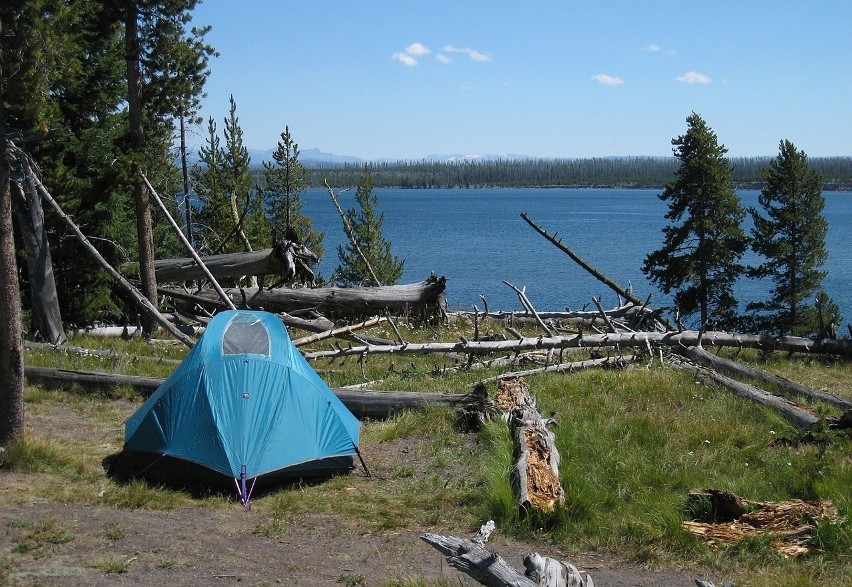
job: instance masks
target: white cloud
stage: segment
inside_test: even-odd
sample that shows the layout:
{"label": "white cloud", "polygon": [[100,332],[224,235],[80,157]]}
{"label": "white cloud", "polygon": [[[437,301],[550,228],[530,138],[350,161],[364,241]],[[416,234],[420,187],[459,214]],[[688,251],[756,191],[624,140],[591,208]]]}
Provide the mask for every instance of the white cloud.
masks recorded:
{"label": "white cloud", "polygon": [[471,48],[459,48],[452,45],[445,45],[442,51],[453,53],[462,53],[467,54],[470,59],[474,61],[486,62],[491,60],[491,56]]}
{"label": "white cloud", "polygon": [[438,53],[435,58],[442,63],[448,63],[452,62],[452,58],[440,53]]}
{"label": "white cloud", "polygon": [[392,54],[392,58],[402,63],[407,66],[412,67],[417,65],[418,63],[417,59],[409,54],[407,53],[397,52]]}
{"label": "white cloud", "polygon": [[624,83],[622,79],[618,77],[612,76],[605,74],[601,73],[596,75],[591,78],[604,85],[612,86],[614,87],[622,85]]}
{"label": "white cloud", "polygon": [[708,84],[712,81],[710,77],[706,75],[699,72],[694,71],[690,71],[683,75],[676,78],[676,80],[683,83],[692,84],[698,83],[699,84]]}
{"label": "white cloud", "polygon": [[392,59],[399,61],[405,65],[411,67],[418,65],[418,58],[427,55],[431,53],[430,49],[421,43],[415,42],[406,47],[405,52],[396,52],[391,55]]}
{"label": "white cloud", "polygon": [[404,51],[409,55],[417,57],[426,55],[432,52],[428,49],[429,48],[418,42],[415,42],[408,46]]}
{"label": "white cloud", "polygon": [[668,56],[674,56],[678,54],[677,50],[673,49],[664,49],[659,45],[655,44],[651,44],[642,50],[653,53],[658,53],[662,52]]}

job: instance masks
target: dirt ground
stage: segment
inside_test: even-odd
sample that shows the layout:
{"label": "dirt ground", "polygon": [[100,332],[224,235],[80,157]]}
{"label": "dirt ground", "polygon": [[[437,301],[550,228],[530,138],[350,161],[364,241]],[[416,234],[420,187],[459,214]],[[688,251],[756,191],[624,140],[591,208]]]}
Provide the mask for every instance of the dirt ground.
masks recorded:
{"label": "dirt ground", "polygon": [[[449,585],[475,586],[479,584],[449,566],[443,555],[419,538],[425,532],[466,537],[471,529],[411,527],[395,531],[368,532],[354,515],[297,514],[286,518],[273,538],[253,531],[270,516],[261,498],[248,512],[237,502],[220,507],[184,507],[168,511],[122,509],[100,505],[66,504],[27,498],[27,475],[0,471],[0,586],[53,586],[176,585],[190,587],[284,585],[311,586],[386,586],[393,581],[446,579]],[[684,572],[651,570],[592,553],[583,554],[559,552],[553,545],[528,543],[503,537],[498,529],[486,546],[517,569],[523,569],[522,557],[531,552],[566,560],[589,572],[597,586],[630,586],[685,587],[694,584],[693,576]],[[84,415],[70,419],[62,406],[52,406],[33,413],[29,424],[71,442],[92,434],[104,449],[114,450],[121,430],[95,430]],[[402,464],[413,467],[415,476],[425,473],[426,463],[420,461],[415,438],[361,446],[364,456],[377,478],[387,477]],[[43,523],[65,531],[70,538],[27,545],[27,538]],[[119,405],[121,412],[129,412],[133,404]]]}
{"label": "dirt ground", "polygon": [[[190,587],[216,585],[292,585],[319,586],[346,585],[382,585],[397,578],[450,579],[450,584],[475,585],[479,584],[449,566],[442,555],[418,537],[425,531],[453,534],[445,529],[420,529],[367,535],[358,530],[357,521],[310,514],[289,520],[283,536],[268,539],[251,533],[256,521],[254,513],[235,505],[233,509],[186,508],[173,511],[132,511],[96,506],[33,503],[18,507],[4,508],[0,514],[0,548],[4,554],[11,552],[14,537],[20,534],[20,521],[50,519],[67,528],[73,528],[74,541],[50,546],[49,551],[15,556],[15,566],[5,577],[8,585],[101,586],[124,585],[180,585]],[[691,576],[680,572],[646,570],[617,561],[590,554],[571,557],[571,562],[590,573],[597,586],[686,586],[694,584]],[[532,551],[543,551],[535,545],[496,537],[488,543],[489,547],[517,569],[522,569],[522,557]],[[126,572],[106,572],[99,560],[125,560]],[[117,540],[106,538],[111,528],[121,528],[124,536]],[[557,557],[561,554],[550,550],[546,554]]]}

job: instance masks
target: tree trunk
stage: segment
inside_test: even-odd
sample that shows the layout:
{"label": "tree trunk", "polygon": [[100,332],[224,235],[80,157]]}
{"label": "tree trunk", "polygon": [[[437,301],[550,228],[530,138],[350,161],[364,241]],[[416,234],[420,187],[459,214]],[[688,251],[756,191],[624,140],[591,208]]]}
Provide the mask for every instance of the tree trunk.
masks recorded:
{"label": "tree trunk", "polygon": [[737,381],[709,369],[692,364],[681,360],[674,363],[677,367],[682,368],[698,375],[707,377],[729,389],[739,396],[775,410],[790,423],[801,429],[808,429],[821,420],[818,416],[805,408],[781,397],[770,394],[758,388]]}
{"label": "tree trunk", "polygon": [[522,508],[526,509],[531,507],[543,512],[552,512],[556,506],[564,501],[564,492],[559,477],[560,456],[556,446],[554,435],[546,428],[547,421],[543,419],[537,409],[535,399],[530,396],[528,386],[522,378],[499,381],[494,403],[507,414],[509,429],[513,439],[515,463],[513,469],[512,479],[518,501]]}
{"label": "tree trunk", "polygon": [[114,268],[109,264],[70,218],[64,213],[59,205],[41,183],[36,180],[36,186],[40,195],[48,202],[64,223],[75,235],[81,244],[139,306],[143,312],[143,316],[147,317],[153,322],[157,322],[163,326],[176,338],[191,348],[195,341],[175,327],[160,313],[155,304],[151,303],[149,299],[142,295]]}
{"label": "tree trunk", "polygon": [[21,239],[26,251],[30,287],[33,303],[33,310],[37,319],[39,332],[42,339],[52,344],[63,344],[67,340],[62,321],[52,264],[47,232],[44,223],[44,215],[39,194],[32,178],[33,171],[25,154],[21,152],[16,158],[21,167],[23,178],[10,184],[13,194],[13,206],[20,230]]}
{"label": "tree trunk", "polygon": [[677,332],[645,332],[544,337],[531,337],[502,341],[476,341],[464,340],[457,342],[411,343],[400,345],[365,345],[342,349],[310,352],[305,355],[308,359],[333,358],[374,353],[397,354],[454,353],[469,353],[483,355],[500,352],[517,352],[546,349],[577,348],[672,346],[698,346],[700,337],[702,345],[755,348],[767,351],[777,350],[810,354],[828,354],[852,356],[852,341],[841,339],[828,339],[814,340],[796,337],[775,337],[764,335],[747,335],[713,331],[701,333],[697,331]]}
{"label": "tree trunk", "polygon": [[824,402],[844,411],[852,410],[852,400],[806,386],[782,377],[712,354],[700,347],[689,347],[679,351],[684,355],[703,365],[728,375],[744,377],[773,385],[786,392]]}
{"label": "tree trunk", "polygon": [[[139,67],[138,8],[135,1],[131,0],[126,3],[127,11],[125,18],[125,50],[128,85],[128,106],[130,121],[130,147],[131,165],[143,172],[141,159],[144,143],[144,131],[142,115],[141,90],[141,79]],[[154,266],[153,228],[148,190],[139,173],[133,173],[133,189],[137,231],[139,271],[142,293],[152,305],[157,306],[157,287]],[[143,331],[148,335],[156,329],[156,321],[148,314],[143,312],[142,319]]]}
{"label": "tree trunk", "polygon": [[[0,446],[5,447],[11,441],[21,436],[24,430],[24,353],[22,341],[21,310],[13,231],[9,160],[7,154],[7,142],[4,136],[6,128],[3,109],[2,80],[0,80]],[[0,25],[0,34],[5,33]]]}
{"label": "tree trunk", "polygon": [[[310,309],[332,318],[354,317],[363,318],[381,314],[386,310],[394,314],[407,313],[430,316],[438,315],[443,306],[443,292],[445,288],[445,278],[433,276],[421,282],[412,284],[376,287],[284,288],[258,290],[258,288],[226,289],[226,293],[238,307],[247,307],[274,312],[293,312]],[[209,309],[221,309],[222,305],[213,291],[205,290],[195,295],[196,301],[207,300],[205,306]],[[171,290],[160,288],[162,293],[169,295]],[[175,298],[185,297],[180,292],[176,292]]]}
{"label": "tree trunk", "polygon": [[[240,252],[203,256],[202,260],[214,277],[220,280],[238,278],[248,275],[285,275],[289,272],[294,272],[296,267],[288,267],[284,244],[272,248],[249,252]],[[179,282],[201,280],[206,277],[201,267],[192,258],[158,259],[154,264],[157,280],[161,282]]]}
{"label": "tree trunk", "polygon": [[[440,405],[452,408],[461,408],[468,405],[469,396],[461,394],[391,391],[349,390],[336,388],[331,390],[357,418],[385,419],[392,415],[403,411],[420,410],[430,405]],[[27,380],[31,383],[53,388],[63,388],[73,384],[79,385],[88,390],[108,391],[120,386],[128,386],[138,391],[141,395],[148,397],[163,383],[164,379],[113,374],[101,372],[92,372],[28,366],[25,371]]]}
{"label": "tree trunk", "polygon": [[514,569],[500,556],[484,548],[484,541],[465,539],[428,533],[420,536],[423,540],[447,556],[448,563],[484,585],[491,587],[595,587],[592,578],[584,571],[580,571],[573,564],[543,556],[533,552],[526,556],[523,560],[526,572],[522,574]]}

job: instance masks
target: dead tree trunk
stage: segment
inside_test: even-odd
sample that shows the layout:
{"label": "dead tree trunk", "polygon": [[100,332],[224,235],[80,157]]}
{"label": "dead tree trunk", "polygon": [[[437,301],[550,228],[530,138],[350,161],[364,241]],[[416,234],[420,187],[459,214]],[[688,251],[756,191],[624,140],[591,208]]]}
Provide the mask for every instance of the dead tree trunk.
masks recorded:
{"label": "dead tree trunk", "polygon": [[39,195],[33,180],[35,173],[26,154],[17,147],[9,150],[13,156],[15,168],[11,184],[14,211],[20,230],[20,235],[26,251],[30,290],[32,294],[32,304],[42,339],[52,344],[63,344],[67,340],[62,321],[52,264],[47,232],[44,223],[44,215]]}
{"label": "dead tree trunk", "polygon": [[[525,213],[521,213],[521,217],[535,230],[567,255],[596,278],[621,296],[635,304],[641,306],[645,305],[640,299],[630,292],[624,289],[614,281],[602,273],[565,245],[555,235],[551,235],[544,229],[539,226]],[[672,329],[663,319],[657,319],[668,328]]]}
{"label": "dead tree trunk", "polygon": [[546,428],[547,421],[542,418],[535,404],[535,399],[530,396],[528,387],[522,378],[499,381],[496,397],[496,405],[508,414],[508,424],[513,438],[515,461],[512,478],[518,501],[523,509],[531,507],[544,512],[552,512],[558,504],[564,503],[564,492],[559,479],[560,456],[556,447],[554,434]]}
{"label": "dead tree trunk", "polygon": [[[237,307],[261,308],[270,312],[294,312],[309,309],[330,317],[367,317],[382,313],[386,310],[396,314],[407,313],[430,316],[437,314],[443,303],[442,294],[445,288],[446,278],[433,276],[419,283],[376,287],[279,288],[275,289],[241,288],[230,288],[225,291]],[[206,299],[205,307],[218,310],[222,305],[214,292],[204,290],[195,295],[196,304]],[[171,290],[160,288],[161,293],[170,295]],[[186,297],[178,292],[177,298]]]}
{"label": "dead tree trunk", "polygon": [[701,333],[697,331],[670,332],[647,332],[643,332],[543,337],[529,337],[503,341],[478,341],[464,340],[457,342],[411,343],[400,345],[367,345],[341,349],[306,353],[306,359],[332,358],[375,353],[416,354],[439,353],[470,353],[484,355],[503,352],[520,352],[532,350],[574,348],[632,347],[665,346],[698,346],[700,337],[702,344],[709,346],[744,348],[755,348],[767,351],[775,350],[816,354],[852,355],[852,341],[841,339],[830,339],[814,340],[796,337],[775,337],[764,335],[747,335],[713,331]]}
{"label": "dead tree trunk", "polygon": [[693,346],[678,351],[682,354],[707,367],[732,376],[744,377],[773,385],[781,390],[798,396],[822,401],[844,411],[852,410],[852,400],[806,386],[785,378],[712,354],[700,347]]}
{"label": "dead tree trunk", "polygon": [[445,555],[449,564],[463,572],[482,584],[491,587],[594,587],[594,583],[590,575],[570,563],[531,553],[524,558],[525,573],[518,572],[500,556],[484,548],[484,540],[473,540],[428,533],[421,536],[422,539]]}
{"label": "dead tree trunk", "polygon": [[[271,248],[255,251],[208,255],[201,259],[216,279],[234,279],[249,275],[255,276],[262,275],[294,276],[296,271],[294,264],[294,257],[306,258],[309,262],[317,257],[307,247],[286,241]],[[158,282],[179,282],[199,280],[207,277],[199,265],[192,258],[158,259],[154,264]]]}
{"label": "dead tree trunk", "polygon": [[[430,405],[439,405],[454,409],[468,408],[476,403],[469,401],[471,396],[464,394],[387,391],[351,390],[335,388],[331,390],[357,418],[385,419],[399,412],[421,410]],[[53,388],[62,388],[74,384],[88,390],[109,391],[121,386],[127,386],[136,390],[145,397],[150,396],[163,383],[164,379],[112,374],[108,373],[70,370],[41,367],[25,366],[25,378],[31,383]]]}
{"label": "dead tree trunk", "polygon": [[783,417],[797,428],[808,429],[821,420],[819,417],[804,407],[778,396],[766,392],[758,388],[742,383],[720,374],[713,370],[698,366],[682,360],[676,360],[672,364],[701,376],[709,378],[732,391],[739,396],[775,410]]}

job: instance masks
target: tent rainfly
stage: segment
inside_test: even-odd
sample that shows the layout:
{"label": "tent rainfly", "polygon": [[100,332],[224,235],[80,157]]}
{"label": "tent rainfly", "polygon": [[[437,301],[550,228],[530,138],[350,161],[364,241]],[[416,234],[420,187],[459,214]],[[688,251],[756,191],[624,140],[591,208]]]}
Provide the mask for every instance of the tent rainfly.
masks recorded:
{"label": "tent rainfly", "polygon": [[325,476],[354,469],[354,456],[358,454],[360,424],[296,349],[281,321],[271,313],[257,311],[235,310],[218,313],[209,323],[204,334],[175,371],[126,422],[124,450],[111,464],[110,472],[121,477],[142,477],[162,482],[236,485],[242,504],[247,507],[256,483],[265,484],[292,478]]}

